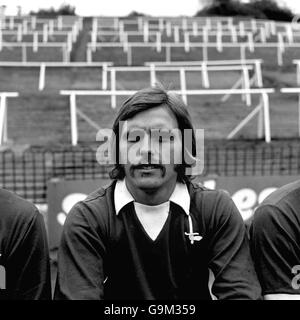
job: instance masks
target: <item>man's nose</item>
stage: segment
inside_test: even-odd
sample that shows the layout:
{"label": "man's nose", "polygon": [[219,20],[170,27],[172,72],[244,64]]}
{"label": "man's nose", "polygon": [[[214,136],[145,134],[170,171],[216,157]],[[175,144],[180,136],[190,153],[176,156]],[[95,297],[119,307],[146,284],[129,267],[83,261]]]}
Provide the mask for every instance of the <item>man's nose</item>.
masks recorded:
{"label": "man's nose", "polygon": [[151,162],[151,158],[153,154],[153,150],[151,150],[151,143],[150,136],[149,134],[145,134],[141,139],[140,146],[140,154],[142,157],[143,161],[149,163]]}

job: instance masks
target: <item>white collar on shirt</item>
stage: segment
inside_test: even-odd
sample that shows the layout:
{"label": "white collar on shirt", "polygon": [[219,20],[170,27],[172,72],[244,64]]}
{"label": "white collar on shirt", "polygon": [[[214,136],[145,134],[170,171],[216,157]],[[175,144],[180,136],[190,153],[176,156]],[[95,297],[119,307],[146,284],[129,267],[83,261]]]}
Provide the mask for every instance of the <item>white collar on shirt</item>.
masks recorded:
{"label": "white collar on shirt", "polygon": [[[130,202],[135,201],[133,197],[127,188],[125,181],[125,179],[121,180],[118,180],[115,187],[114,194],[114,202],[116,213],[117,215],[123,207]],[[169,200],[178,205],[184,210],[187,215],[189,215],[190,201],[190,197],[186,184],[177,182],[174,190]]]}

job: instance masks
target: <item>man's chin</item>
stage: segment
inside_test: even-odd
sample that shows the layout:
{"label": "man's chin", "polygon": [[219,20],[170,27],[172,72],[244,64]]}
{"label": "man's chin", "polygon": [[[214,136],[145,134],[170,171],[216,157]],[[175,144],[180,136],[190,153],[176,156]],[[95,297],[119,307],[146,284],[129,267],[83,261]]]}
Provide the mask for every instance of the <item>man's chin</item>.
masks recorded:
{"label": "man's chin", "polygon": [[161,185],[163,181],[164,180],[160,177],[154,176],[143,176],[136,178],[136,186],[140,188],[141,189],[145,190],[150,189],[148,190],[159,188]]}

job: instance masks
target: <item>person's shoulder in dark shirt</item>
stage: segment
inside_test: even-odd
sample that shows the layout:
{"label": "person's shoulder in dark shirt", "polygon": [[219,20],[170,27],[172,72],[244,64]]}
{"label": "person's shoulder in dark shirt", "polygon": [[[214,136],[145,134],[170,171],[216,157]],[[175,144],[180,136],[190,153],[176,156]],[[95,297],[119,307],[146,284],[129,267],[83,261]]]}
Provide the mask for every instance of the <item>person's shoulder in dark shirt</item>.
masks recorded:
{"label": "person's shoulder in dark shirt", "polygon": [[216,190],[208,189],[200,184],[191,183],[189,187],[191,196],[191,209],[203,231],[202,236],[207,239],[208,260],[208,264],[214,275],[215,279],[212,288],[212,293],[220,299],[261,299],[261,290],[250,253],[248,237],[246,227],[241,215],[238,209],[227,191],[223,190]]}
{"label": "person's shoulder in dark shirt", "polygon": [[0,255],[0,264],[5,272],[4,288],[2,288],[1,293],[2,298],[23,300],[24,299],[51,299],[50,265],[46,230],[43,217],[35,206],[28,201],[7,190],[0,189]]}
{"label": "person's shoulder in dark shirt", "polygon": [[299,264],[300,254],[300,245],[298,240],[300,235],[300,182],[299,180],[292,183],[285,185],[274,192],[263,201],[256,209],[252,223],[250,227],[251,247],[252,254],[263,291],[264,295],[288,294],[299,295],[300,289],[295,288],[291,285],[294,277],[293,268]]}
{"label": "person's shoulder in dark shirt", "polygon": [[[37,208],[33,204],[14,193],[10,191],[4,189],[0,189],[0,196],[1,218],[1,225],[5,224],[10,225],[20,224],[22,226],[23,223],[28,224],[28,222],[32,220],[38,213]],[[5,234],[9,233],[9,230],[2,230]]]}
{"label": "person's shoulder in dark shirt", "polygon": [[[63,229],[68,230],[71,224],[75,224],[79,223],[84,220],[87,224],[96,229],[96,228],[101,227],[106,228],[108,224],[111,219],[115,214],[115,210],[113,201],[114,197],[114,188],[117,181],[112,181],[107,185],[100,187],[88,195],[87,198],[75,204],[74,206],[68,215]],[[73,230],[73,227],[70,228]]]}
{"label": "person's shoulder in dark shirt", "polygon": [[300,180],[297,180],[297,181],[287,184],[279,188],[273,192],[264,200],[260,206],[260,207],[264,205],[271,205],[276,206],[280,208],[280,207],[288,202],[290,203],[291,201],[296,203],[300,203]]}
{"label": "person's shoulder in dark shirt", "polygon": [[298,232],[300,232],[300,187],[300,180],[287,184],[281,187],[272,193],[256,208],[252,224],[250,228],[254,236],[253,231],[258,232],[264,231],[265,232],[274,233],[276,230],[271,228],[271,223],[275,228],[275,225],[280,226],[284,229],[289,225],[293,225],[296,227],[298,224]]}
{"label": "person's shoulder in dark shirt", "polygon": [[211,189],[207,188],[201,184],[192,182],[193,183],[188,184],[191,197],[191,205],[195,207],[195,213],[203,219],[205,220],[205,225],[213,225],[217,224],[221,222],[221,220],[228,219],[230,215],[234,216],[239,223],[243,223],[242,218],[238,210],[228,192],[224,190],[218,189]]}

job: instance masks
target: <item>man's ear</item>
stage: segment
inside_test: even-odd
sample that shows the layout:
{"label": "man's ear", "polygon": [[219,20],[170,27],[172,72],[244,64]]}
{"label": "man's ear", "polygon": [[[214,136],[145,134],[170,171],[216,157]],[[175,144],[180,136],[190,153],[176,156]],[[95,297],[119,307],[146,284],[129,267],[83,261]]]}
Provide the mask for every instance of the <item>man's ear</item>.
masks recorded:
{"label": "man's ear", "polygon": [[193,176],[201,175],[204,170],[204,129],[199,129],[195,130],[195,157],[193,154],[193,133],[191,129],[185,129],[184,134],[184,161],[187,165],[186,170],[186,175]]}

